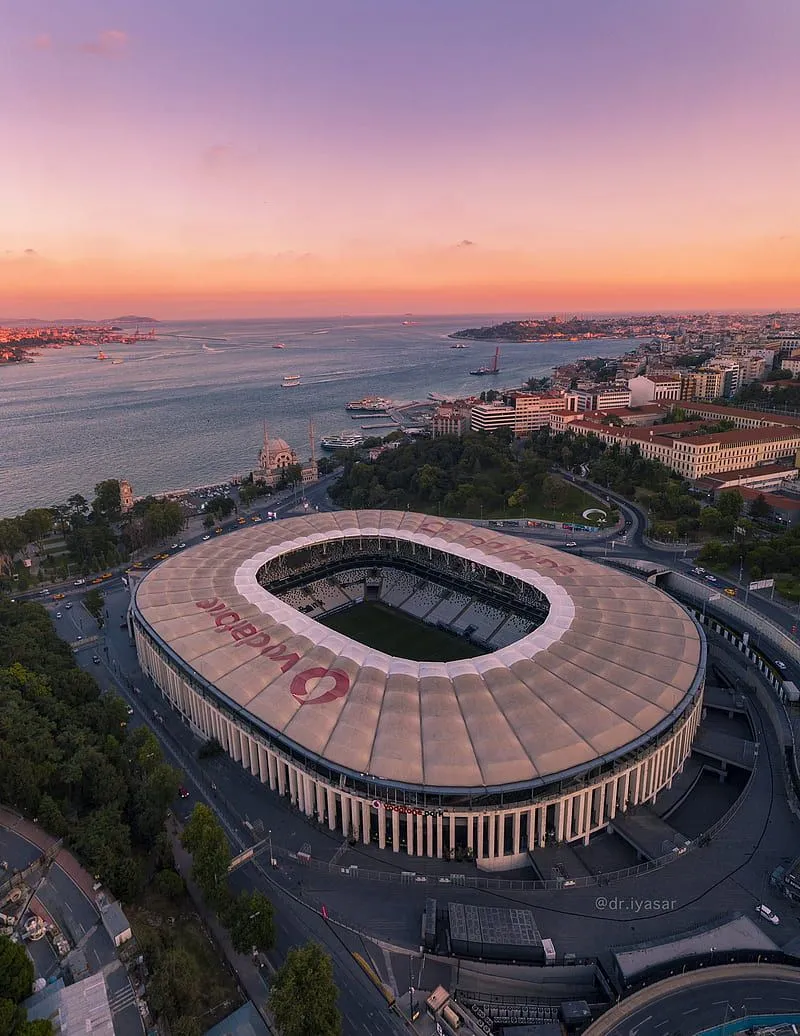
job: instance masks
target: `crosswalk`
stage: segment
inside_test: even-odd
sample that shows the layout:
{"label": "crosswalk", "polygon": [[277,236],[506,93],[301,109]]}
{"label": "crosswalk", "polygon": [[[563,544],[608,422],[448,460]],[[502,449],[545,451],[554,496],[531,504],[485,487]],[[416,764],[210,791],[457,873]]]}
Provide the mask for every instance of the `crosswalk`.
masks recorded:
{"label": "crosswalk", "polygon": [[136,998],[130,983],[127,983],[125,987],[119,990],[109,997],[109,1004],[112,1014],[117,1014],[136,1002]]}

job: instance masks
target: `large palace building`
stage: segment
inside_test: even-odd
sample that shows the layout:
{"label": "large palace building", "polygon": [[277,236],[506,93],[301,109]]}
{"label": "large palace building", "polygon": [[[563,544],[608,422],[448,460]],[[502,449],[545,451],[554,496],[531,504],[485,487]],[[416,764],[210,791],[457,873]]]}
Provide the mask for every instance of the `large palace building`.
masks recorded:
{"label": "large palace building", "polygon": [[[282,520],[204,543],[162,562],[135,589],[130,615],[141,666],[200,737],[212,738],[269,788],[342,835],[413,856],[474,858],[480,868],[498,870],[521,866],[531,850],[558,841],[585,841],[628,807],[651,801],[685,765],[700,718],[705,664],[704,635],[687,611],[655,587],[616,570],[501,532],[411,512],[343,511]],[[409,632],[403,658],[331,629],[340,613],[366,614],[369,604],[382,613],[392,608]],[[450,661],[415,660],[438,636],[447,639]]]}

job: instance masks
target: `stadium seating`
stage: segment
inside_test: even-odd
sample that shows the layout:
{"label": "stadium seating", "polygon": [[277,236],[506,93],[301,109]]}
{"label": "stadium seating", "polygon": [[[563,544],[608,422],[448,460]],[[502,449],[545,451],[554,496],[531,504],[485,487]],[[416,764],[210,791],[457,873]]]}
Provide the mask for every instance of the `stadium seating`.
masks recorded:
{"label": "stadium seating", "polygon": [[471,602],[471,598],[458,592],[451,592],[447,597],[440,601],[434,609],[427,614],[426,619],[430,624],[450,626],[459,615]]}

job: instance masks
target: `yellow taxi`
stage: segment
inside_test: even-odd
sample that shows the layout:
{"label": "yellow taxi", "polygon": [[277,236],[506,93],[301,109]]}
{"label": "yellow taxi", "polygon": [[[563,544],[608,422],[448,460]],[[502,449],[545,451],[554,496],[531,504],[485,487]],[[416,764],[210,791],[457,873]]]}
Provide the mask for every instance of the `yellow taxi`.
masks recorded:
{"label": "yellow taxi", "polygon": [[56,600],[61,600],[65,598],[65,594],[63,593],[55,593],[57,594],[53,594],[53,599]]}
{"label": "yellow taxi", "polygon": [[223,529],[220,527],[215,527],[214,532],[218,535],[222,533]]}
{"label": "yellow taxi", "polygon": [[102,574],[101,578],[105,580],[108,579],[113,578],[113,574],[111,572],[107,572]]}
{"label": "yellow taxi", "polygon": [[241,517],[237,519],[237,524],[242,525],[246,524],[246,519],[247,518]]}
{"label": "yellow taxi", "polygon": [[95,578],[90,581],[92,585],[101,584],[104,580],[100,577],[96,577],[98,578]]}
{"label": "yellow taxi", "polygon": [[726,587],[723,592],[730,597],[736,597],[736,588]]}

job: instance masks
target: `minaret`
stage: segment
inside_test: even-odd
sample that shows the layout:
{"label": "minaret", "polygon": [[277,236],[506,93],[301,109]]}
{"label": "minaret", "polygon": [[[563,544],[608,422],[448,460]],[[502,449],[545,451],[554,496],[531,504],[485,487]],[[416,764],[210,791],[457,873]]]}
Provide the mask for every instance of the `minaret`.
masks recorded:
{"label": "minaret", "polygon": [[271,462],[269,440],[268,430],[266,421],[264,421],[264,440],[260,458],[260,465],[262,469],[268,473],[271,469]]}

